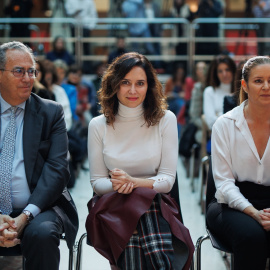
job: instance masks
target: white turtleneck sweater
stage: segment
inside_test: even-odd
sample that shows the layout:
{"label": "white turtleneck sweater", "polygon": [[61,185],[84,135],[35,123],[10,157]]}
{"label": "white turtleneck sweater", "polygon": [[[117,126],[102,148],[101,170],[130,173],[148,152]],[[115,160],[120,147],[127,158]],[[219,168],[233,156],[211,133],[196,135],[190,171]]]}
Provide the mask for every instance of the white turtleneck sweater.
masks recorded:
{"label": "white turtleneck sweater", "polygon": [[230,95],[231,95],[231,84],[225,84],[221,83],[220,86],[215,88],[215,89],[211,86],[206,87],[204,91],[203,98],[203,111],[205,118],[205,120],[210,130],[217,119],[217,118],[223,114],[224,101],[224,97]]}
{"label": "white turtleneck sweater", "polygon": [[106,124],[106,119],[103,115],[93,118],[89,124],[88,137],[88,154],[90,167],[91,183],[94,190],[99,196],[107,193],[113,191],[112,184],[109,177],[109,171],[115,168],[122,169],[132,177],[155,180],[153,187],[157,192],[166,193],[170,191],[174,183],[176,173],[178,154],[178,142],[176,117],[171,111],[167,111],[158,124],[148,127],[144,120],[142,104],[135,108],[130,108],[119,103],[118,113],[113,127]]}

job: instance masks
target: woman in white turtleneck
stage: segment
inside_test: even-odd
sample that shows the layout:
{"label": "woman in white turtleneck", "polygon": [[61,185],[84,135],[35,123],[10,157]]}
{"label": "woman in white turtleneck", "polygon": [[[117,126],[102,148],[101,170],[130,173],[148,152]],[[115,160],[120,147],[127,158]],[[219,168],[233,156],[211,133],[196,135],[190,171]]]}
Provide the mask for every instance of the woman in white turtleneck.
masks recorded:
{"label": "woman in white turtleneck", "polygon": [[234,61],[228,56],[223,55],[219,55],[212,61],[209,69],[207,79],[207,83],[208,87],[205,88],[203,98],[203,111],[207,125],[211,129],[217,118],[223,114],[224,106],[224,97],[230,95],[234,92],[234,78],[236,71],[236,66]]}
{"label": "woman in white turtleneck", "polygon": [[[103,78],[101,88],[98,95],[103,114],[91,120],[89,126],[88,147],[91,181],[94,192],[100,197],[94,197],[88,205],[89,213],[86,224],[87,233],[92,245],[118,269],[163,269],[189,269],[193,251],[193,245],[187,229],[182,224],[172,213],[168,205],[175,208],[169,196],[163,194],[170,192],[175,180],[178,155],[177,150],[178,140],[176,116],[171,112],[166,110],[167,106],[161,85],[151,64],[143,55],[136,53],[126,53],[115,60],[108,68]],[[186,236],[185,240],[176,232],[180,231]],[[154,235],[151,239],[145,239],[150,235]],[[175,247],[175,242],[179,249]]]}

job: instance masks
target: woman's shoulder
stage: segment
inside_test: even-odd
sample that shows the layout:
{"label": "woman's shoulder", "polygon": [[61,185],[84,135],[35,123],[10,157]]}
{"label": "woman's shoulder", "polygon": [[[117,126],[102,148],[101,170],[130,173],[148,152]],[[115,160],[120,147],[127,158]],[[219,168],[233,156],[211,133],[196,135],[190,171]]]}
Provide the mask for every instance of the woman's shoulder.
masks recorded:
{"label": "woman's shoulder", "polygon": [[169,110],[165,110],[164,113],[164,115],[161,119],[162,122],[167,122],[176,121],[176,117],[174,113],[173,112]]}
{"label": "woman's shoulder", "polygon": [[207,86],[204,91],[204,95],[209,94],[213,94],[214,92],[214,88],[211,86]]}
{"label": "woman's shoulder", "polygon": [[104,115],[104,114],[97,116],[91,119],[90,124],[89,122],[89,126],[94,127],[100,127],[104,125],[106,125],[106,119]]}
{"label": "woman's shoulder", "polygon": [[245,118],[244,117],[243,108],[244,104],[242,104],[222,115],[217,119],[214,125],[216,128],[225,127],[227,126],[228,127],[231,125],[235,125],[236,122],[238,126],[242,124]]}

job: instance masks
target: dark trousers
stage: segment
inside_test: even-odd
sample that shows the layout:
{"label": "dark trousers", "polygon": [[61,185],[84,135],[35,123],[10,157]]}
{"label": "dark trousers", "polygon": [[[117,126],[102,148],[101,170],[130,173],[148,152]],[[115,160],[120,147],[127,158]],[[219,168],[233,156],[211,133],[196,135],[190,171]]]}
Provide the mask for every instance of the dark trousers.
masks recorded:
{"label": "dark trousers", "polygon": [[[230,208],[225,204],[220,204],[213,200],[208,207],[206,217],[208,226],[212,232],[216,234],[218,238],[232,248],[234,255],[234,270],[265,270],[267,258],[270,254],[270,232],[265,231],[261,225],[256,220],[240,211]],[[242,193],[254,206],[258,210],[269,207],[269,187],[265,187],[251,183],[244,182],[244,184],[238,185]],[[256,199],[260,196],[261,200]]]}
{"label": "dark trousers", "polygon": [[[22,253],[26,260],[26,270],[59,270],[60,252],[58,247],[60,240],[59,235],[63,234],[63,225],[62,221],[58,216],[53,210],[48,210],[41,213],[32,220],[30,224],[26,226],[21,239],[21,249]],[[3,255],[8,254],[11,249],[19,250],[19,245],[9,249],[1,247],[0,250],[0,254]],[[17,216],[16,214],[10,216]]]}

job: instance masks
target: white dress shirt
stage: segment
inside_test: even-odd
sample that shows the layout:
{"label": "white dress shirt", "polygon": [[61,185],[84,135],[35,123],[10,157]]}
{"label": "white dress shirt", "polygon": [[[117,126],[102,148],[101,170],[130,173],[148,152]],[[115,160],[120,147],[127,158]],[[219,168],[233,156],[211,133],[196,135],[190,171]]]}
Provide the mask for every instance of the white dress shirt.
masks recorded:
{"label": "white dress shirt", "polygon": [[215,123],[212,129],[211,149],[212,153],[213,174],[217,190],[215,196],[218,202],[228,204],[229,207],[242,211],[251,204],[241,193],[239,189],[235,184],[235,180],[240,182],[247,181],[261,185],[270,186],[270,138],[268,141],[263,157],[260,159],[258,152],[244,115],[243,109],[247,101],[245,101],[239,106],[220,117]]}
{"label": "white dress shirt", "polygon": [[221,83],[220,86],[215,88],[215,89],[211,86],[206,87],[204,91],[203,98],[203,112],[205,116],[205,120],[210,130],[212,127],[218,117],[222,115],[224,110],[224,97],[228,95],[231,95],[231,84],[225,84]]}
{"label": "white dress shirt", "polygon": [[91,120],[89,125],[88,146],[88,154],[90,166],[91,183],[95,192],[100,195],[113,191],[112,184],[109,178],[109,171],[115,168],[121,169],[128,173],[131,177],[150,179],[156,180],[153,187],[157,192],[164,193],[169,192],[174,184],[176,172],[178,155],[178,141],[176,117],[172,112],[166,111],[159,123],[154,126],[147,127],[144,119],[142,104],[135,108],[129,108],[119,103],[119,107],[114,126],[107,125],[104,115],[99,116]]}

